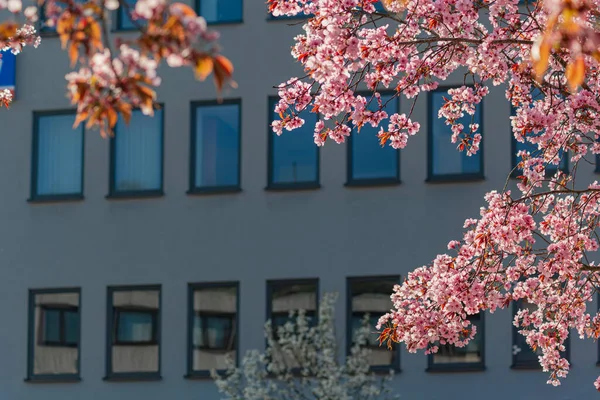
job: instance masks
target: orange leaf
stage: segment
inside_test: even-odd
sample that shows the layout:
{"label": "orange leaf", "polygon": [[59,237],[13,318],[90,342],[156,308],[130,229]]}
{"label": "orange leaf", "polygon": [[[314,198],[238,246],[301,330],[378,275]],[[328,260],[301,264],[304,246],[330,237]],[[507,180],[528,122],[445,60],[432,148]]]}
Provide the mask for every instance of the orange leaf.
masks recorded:
{"label": "orange leaf", "polygon": [[214,64],[214,72],[215,84],[218,91],[221,91],[224,82],[232,77],[233,70],[233,66],[231,62],[225,57],[221,55],[216,55],[213,60]]}
{"label": "orange leaf", "polygon": [[202,81],[204,81],[208,75],[212,72],[213,68],[213,61],[210,56],[204,56],[200,57],[197,61],[196,66],[194,70],[196,78]]}
{"label": "orange leaf", "polygon": [[197,16],[194,10],[189,6],[185,4],[181,3],[173,3],[171,6],[171,10],[176,10],[180,12],[185,16],[195,17]]}
{"label": "orange leaf", "polygon": [[117,107],[121,114],[126,125],[129,125],[132,113],[131,105],[128,103],[120,103]]}
{"label": "orange leaf", "polygon": [[115,126],[117,122],[118,116],[117,112],[111,107],[110,106],[107,110],[107,114],[109,126],[111,129]]}
{"label": "orange leaf", "polygon": [[584,82],[585,74],[585,62],[583,56],[579,55],[574,62],[570,63],[567,67],[565,72],[567,80],[569,84],[571,91],[575,92],[580,85]]}
{"label": "orange leaf", "polygon": [[89,112],[87,111],[82,111],[84,112],[77,113],[75,121],[73,125],[73,129],[77,128],[81,122],[85,121],[87,118],[89,114]]}
{"label": "orange leaf", "polygon": [[540,82],[548,66],[549,62],[550,48],[550,43],[546,40],[541,38],[541,41],[536,41],[533,46],[532,53],[534,64],[534,70],[536,77]]}
{"label": "orange leaf", "polygon": [[78,47],[76,42],[71,42],[69,49],[69,56],[71,63],[71,67],[75,66],[78,56]]}

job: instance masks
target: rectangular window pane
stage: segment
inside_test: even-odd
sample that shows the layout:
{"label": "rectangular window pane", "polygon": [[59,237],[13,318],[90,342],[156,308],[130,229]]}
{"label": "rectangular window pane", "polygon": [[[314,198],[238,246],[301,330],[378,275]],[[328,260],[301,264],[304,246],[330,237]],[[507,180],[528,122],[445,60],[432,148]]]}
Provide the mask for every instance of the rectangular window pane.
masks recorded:
{"label": "rectangular window pane", "polygon": [[151,342],[153,338],[154,320],[152,312],[119,311],[118,310],[117,333],[117,341],[120,342],[142,343],[147,342]]}
{"label": "rectangular window pane", "polygon": [[160,288],[109,288],[111,323],[108,327],[111,339],[108,344],[111,348],[109,355],[109,374],[136,373],[155,373],[159,371],[160,344],[158,340],[160,325]]}
{"label": "rectangular window pane", "polygon": [[240,104],[226,104],[220,105],[196,106],[195,124],[194,169],[194,188],[239,187],[240,121]]}
{"label": "rectangular window pane", "polygon": [[[271,135],[270,164],[270,184],[276,185],[281,184],[287,185],[312,183],[316,184],[319,178],[318,163],[319,151],[313,139],[314,128],[317,121],[317,114],[311,112],[306,109],[298,116],[306,121],[303,126],[290,132],[285,130],[281,136],[277,136],[269,127],[269,134]],[[273,111],[276,103],[276,98],[270,98],[269,103],[271,114],[271,121],[281,118]]]}
{"label": "rectangular window pane", "polygon": [[80,295],[79,290],[65,289],[65,292],[58,290],[40,290],[32,291],[30,297],[30,325],[29,334],[33,336],[31,342],[29,366],[29,377],[33,379],[40,376],[79,375],[79,312]]}
{"label": "rectangular window pane", "polygon": [[49,115],[37,116],[37,129],[35,133],[36,155],[35,192],[32,197],[55,195],[80,195],[82,191],[83,157],[83,123],[76,129],[72,128],[75,118],[75,114],[62,114],[60,115]]}
{"label": "rectangular window pane", "polygon": [[206,19],[207,23],[241,22],[243,18],[243,0],[198,0],[200,9],[198,13]]}
{"label": "rectangular window pane", "polygon": [[236,284],[224,284],[222,285],[207,285],[203,287],[192,287],[191,308],[193,316],[191,360],[190,367],[193,373],[198,371],[203,372],[213,369],[221,370],[226,368],[226,357],[236,358],[236,350],[238,289]]}
{"label": "rectangular window pane", "polygon": [[[284,325],[289,319],[289,315],[290,311],[304,310],[312,325],[316,324],[317,298],[317,281],[311,282],[286,283],[276,282],[270,282],[271,303],[269,304],[270,314],[274,328]],[[295,322],[295,318],[291,322]]]}
{"label": "rectangular window pane", "polygon": [[[512,325],[513,333],[513,344],[512,348],[513,362],[512,368],[537,369],[541,369],[539,358],[543,354],[541,347],[538,347],[535,352],[527,342],[525,338],[519,331],[523,329],[531,329],[533,326],[520,327],[518,328]],[[537,310],[536,305],[529,303],[525,300],[521,299],[513,303],[513,320],[519,310],[529,310],[530,314]],[[569,358],[570,336],[565,342],[565,346],[566,350],[564,355],[567,359]]]}
{"label": "rectangular window pane", "polygon": [[[349,177],[349,181],[390,180],[395,180],[399,179],[398,173],[399,169],[399,151],[394,149],[388,144],[382,147],[377,136],[379,128],[374,128],[369,124],[364,124],[359,133],[353,126],[350,143],[351,159],[351,173]],[[381,100],[388,117],[398,112],[399,108],[399,103],[398,98],[391,95],[382,95]],[[373,99],[369,102],[370,96],[366,96],[368,103],[367,110],[374,111],[380,109],[377,100]],[[386,126],[390,119],[382,120],[381,126]]]}
{"label": "rectangular window pane", "polygon": [[135,22],[132,19],[131,14],[135,9],[136,0],[126,0],[127,8],[122,5],[120,5],[117,11],[119,14],[117,19],[118,23],[117,29],[124,30],[129,30],[138,29],[138,26],[145,26],[147,21],[144,19],[136,19]]}
{"label": "rectangular window pane", "polygon": [[139,110],[134,110],[128,127],[121,118],[117,123],[114,141],[114,183],[113,192],[120,192],[158,191],[162,189],[163,136],[162,124],[163,110],[155,110],[154,117],[146,116]]}
{"label": "rectangular window pane", "polygon": [[[476,155],[468,156],[466,151],[460,151],[457,149],[458,143],[451,143],[452,130],[450,125],[446,125],[446,118],[438,118],[438,111],[445,104],[444,97],[449,98],[447,90],[435,91],[430,93],[431,99],[431,105],[429,121],[431,125],[430,146],[432,159],[430,160],[431,170],[430,172],[433,177],[442,176],[478,175],[482,174],[482,154],[480,149]],[[456,122],[464,126],[463,132],[467,131],[470,124],[481,124],[481,104],[478,104],[474,116],[466,114]],[[477,132],[483,134],[481,127]]]}
{"label": "rectangular window pane", "polygon": [[395,348],[392,352],[384,346],[379,346],[378,335],[372,332],[377,332],[376,327],[378,321],[381,316],[389,312],[393,305],[390,297],[392,293],[394,286],[399,283],[399,277],[373,278],[366,277],[364,278],[353,278],[348,281],[349,287],[351,324],[349,334],[352,336],[347,339],[349,343],[353,343],[357,329],[361,327],[363,322],[363,318],[368,314],[369,331],[373,333],[367,337],[367,345],[372,351],[369,357],[370,366],[399,366],[399,348]]}
{"label": "rectangular window pane", "polygon": [[455,364],[481,364],[483,361],[483,349],[482,345],[483,331],[483,322],[480,314],[468,316],[468,320],[475,326],[476,326],[477,332],[474,338],[470,341],[468,345],[464,347],[455,347],[454,345],[446,344],[445,345],[437,344],[439,347],[439,351],[431,356],[433,364],[442,364],[448,366]]}
{"label": "rectangular window pane", "polygon": [[[274,336],[277,341],[278,335],[278,328],[291,321],[295,325],[298,310],[304,310],[308,320],[309,326],[315,326],[317,322],[318,286],[318,280],[300,280],[298,281],[271,281],[267,283],[268,297],[269,299],[267,316],[271,321]],[[273,356],[278,358],[293,370],[301,366],[292,354],[274,351]],[[290,320],[289,315],[291,311],[295,312],[294,317]]]}
{"label": "rectangular window pane", "polygon": [[65,330],[64,334],[65,342],[69,345],[73,345],[79,343],[79,326],[80,322],[79,317],[79,312],[77,311],[68,310],[64,312],[64,324]]}
{"label": "rectangular window pane", "polygon": [[61,330],[60,321],[61,314],[60,310],[52,309],[43,310],[43,342],[47,344],[50,343],[60,343],[60,332]]}

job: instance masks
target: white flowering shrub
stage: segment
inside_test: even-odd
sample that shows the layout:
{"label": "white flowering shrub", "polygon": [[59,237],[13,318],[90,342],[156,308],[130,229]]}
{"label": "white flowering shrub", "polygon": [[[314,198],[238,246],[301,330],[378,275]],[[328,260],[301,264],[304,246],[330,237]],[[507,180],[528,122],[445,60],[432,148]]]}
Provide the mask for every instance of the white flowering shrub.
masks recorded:
{"label": "white flowering shrub", "polygon": [[393,394],[389,384],[393,376],[393,369],[387,374],[377,375],[370,371],[369,356],[371,350],[366,347],[368,334],[371,334],[366,315],[361,328],[357,330],[350,352],[345,358],[345,364],[338,363],[338,349],[334,325],[334,306],[338,294],[329,293],[324,295],[319,307],[318,321],[312,327],[303,310],[290,314],[290,321],[278,328],[275,336],[270,321],[265,323],[265,335],[267,339],[267,348],[264,354],[256,350],[249,351],[242,360],[241,366],[237,367],[231,358],[227,360],[227,369],[222,375],[213,370],[211,375],[224,399],[239,400],[311,400],[374,400],[395,399],[400,397]]}

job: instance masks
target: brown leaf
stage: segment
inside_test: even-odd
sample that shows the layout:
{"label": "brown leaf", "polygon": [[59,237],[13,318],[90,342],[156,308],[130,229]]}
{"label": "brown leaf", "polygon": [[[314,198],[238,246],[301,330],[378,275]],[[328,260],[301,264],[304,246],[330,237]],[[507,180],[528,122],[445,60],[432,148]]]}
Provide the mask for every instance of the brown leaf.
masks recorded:
{"label": "brown leaf", "polygon": [[194,10],[189,6],[185,4],[181,3],[177,2],[179,3],[174,3],[170,6],[171,12],[175,11],[175,10],[180,12],[185,16],[195,17],[197,16]]}
{"label": "brown leaf", "polygon": [[110,107],[107,110],[107,116],[108,120],[109,128],[114,128],[116,124],[118,119],[118,115],[114,108]]}
{"label": "brown leaf", "polygon": [[89,112],[87,111],[82,111],[84,112],[77,113],[75,121],[73,125],[73,129],[77,128],[81,122],[85,121],[87,118],[89,114]]}
{"label": "brown leaf", "polygon": [[71,67],[75,66],[78,56],[78,49],[77,42],[72,42],[70,43],[69,52],[69,56],[71,63]]}
{"label": "brown leaf", "polygon": [[209,56],[205,55],[200,57],[197,61],[196,66],[194,70],[196,79],[204,81],[209,74],[213,71],[213,59]]}
{"label": "brown leaf", "polygon": [[231,62],[225,57],[221,55],[218,55],[213,58],[214,66],[214,72],[215,84],[218,91],[221,91],[224,83],[226,80],[231,78],[233,71],[233,66]]}
{"label": "brown leaf", "polygon": [[130,119],[131,119],[132,111],[131,105],[129,103],[125,103],[121,102],[117,107],[117,108],[120,112],[126,125],[129,125]]}
{"label": "brown leaf", "polygon": [[542,38],[534,43],[532,50],[532,54],[534,63],[534,72],[538,81],[541,81],[545,72],[548,68],[550,51],[550,43],[546,39]]}
{"label": "brown leaf", "polygon": [[580,85],[584,82],[585,74],[585,63],[583,55],[579,55],[574,61],[568,65],[565,72],[568,83],[570,88],[572,92],[575,92]]}

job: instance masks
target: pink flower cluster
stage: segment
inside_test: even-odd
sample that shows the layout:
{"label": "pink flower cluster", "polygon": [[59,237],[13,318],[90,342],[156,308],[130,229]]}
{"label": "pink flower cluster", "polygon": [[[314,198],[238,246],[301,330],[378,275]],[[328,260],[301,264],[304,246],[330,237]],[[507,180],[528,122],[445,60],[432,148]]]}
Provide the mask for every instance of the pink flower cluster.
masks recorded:
{"label": "pink flower cluster", "polygon": [[[405,343],[409,351],[437,352],[439,343],[465,346],[476,334],[467,316],[508,307],[513,301],[524,300],[536,306],[536,311],[520,311],[513,321],[531,347],[541,349],[540,365],[551,375],[548,382],[556,386],[569,371],[569,363],[560,355],[571,328],[581,337],[600,338],[600,316],[586,313],[586,305],[600,286],[600,267],[590,261],[599,246],[594,232],[600,227],[600,185],[575,183],[575,176],[561,171],[549,174],[567,156],[574,171],[580,162],[593,160],[600,151],[600,99],[600,67],[598,57],[585,55],[586,74],[580,90],[574,91],[567,78],[580,78],[571,65],[576,43],[567,30],[557,37],[571,50],[553,51],[543,76],[536,76],[534,59],[543,48],[533,45],[541,37],[553,10],[561,7],[563,0],[545,2],[546,7],[525,7],[516,0],[477,2],[466,0],[383,0],[387,11],[376,13],[371,0],[268,0],[273,15],[312,14],[295,40],[292,55],[304,66],[306,78],[293,78],[279,87],[281,100],[276,108],[281,118],[272,125],[278,134],[301,126],[305,122],[297,119],[296,111],[307,109],[320,115],[315,127],[315,142],[322,146],[328,138],[341,144],[350,133],[351,124],[358,129],[366,124],[380,127],[378,136],[382,143],[388,142],[393,148],[405,148],[409,136],[419,133],[420,123],[410,120],[417,97],[433,90],[452,75],[462,77],[464,86],[451,90],[438,115],[452,128],[452,141],[470,156],[479,150],[482,138],[477,123],[461,124],[489,94],[488,85],[505,85],[506,98],[515,110],[511,122],[515,140],[535,145],[538,151],[520,152],[518,191],[514,195],[509,191],[488,193],[479,218],[466,220],[464,237],[447,244],[454,254],[441,254],[429,265],[414,270],[392,293],[393,309],[378,322],[394,328],[382,331],[382,339]],[[571,26],[588,36],[584,44],[600,43],[600,34],[593,15],[600,14],[600,3],[586,0],[569,3],[586,10]],[[413,105],[409,113],[387,115],[379,92],[392,89]],[[600,377],[594,384],[600,390]],[[579,49],[588,55],[592,50]]]}

